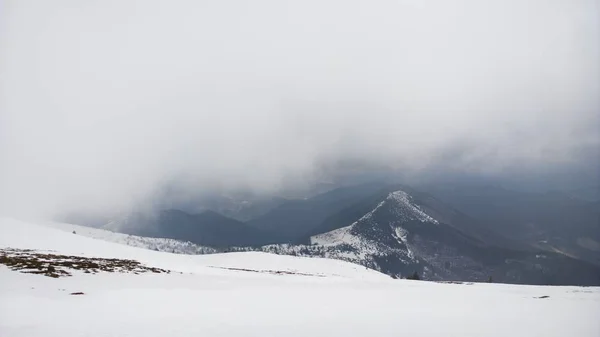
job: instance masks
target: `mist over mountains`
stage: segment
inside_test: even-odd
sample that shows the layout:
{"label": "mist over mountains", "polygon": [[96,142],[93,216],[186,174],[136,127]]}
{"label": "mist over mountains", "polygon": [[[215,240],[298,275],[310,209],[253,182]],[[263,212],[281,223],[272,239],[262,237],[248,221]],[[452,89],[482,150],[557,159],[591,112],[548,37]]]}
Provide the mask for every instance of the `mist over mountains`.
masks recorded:
{"label": "mist over mountains", "polygon": [[600,0],[252,0],[201,1],[191,0],[0,0],[0,337],[105,336],[345,336],[555,336],[600,337]]}
{"label": "mist over mountains", "polygon": [[[222,251],[264,251],[279,254],[341,259],[363,265],[397,277],[405,277],[415,272],[430,280],[484,281],[489,279],[509,283],[598,285],[600,280],[600,211],[594,203],[558,192],[533,193],[515,191],[492,185],[458,184],[422,185],[420,190],[405,185],[379,181],[336,188],[307,198],[297,199],[238,200],[237,204],[230,198],[214,199],[212,205],[222,213],[229,213],[230,218],[208,207],[196,214],[175,209],[153,210],[146,213],[136,212],[116,217],[99,228],[135,235],[181,240]],[[76,217],[64,220],[90,226],[97,225]],[[249,217],[249,209],[262,209]]]}
{"label": "mist over mountains", "polygon": [[[3,1],[0,16],[0,212],[23,216],[47,217],[74,209],[103,213],[128,211],[140,205],[148,205],[169,186],[178,185],[177,200],[168,197],[175,207],[198,194],[226,195],[243,191],[270,196],[309,196],[320,183],[347,184],[360,177],[401,176],[404,183],[444,176],[489,177],[544,185],[551,181],[578,189],[597,185],[600,111],[600,57],[597,1],[558,2],[509,0],[480,3],[464,0],[451,3],[439,0],[362,3],[333,0],[322,3],[263,0],[254,4],[194,3],[181,0],[169,6],[153,0],[70,4],[39,1]],[[549,178],[556,175],[586,177],[583,185]]]}
{"label": "mist over mountains", "polygon": [[267,0],[249,3],[126,1],[90,2],[6,1],[0,2],[0,215],[17,218],[60,220],[139,235],[189,241],[218,250],[261,250],[345,259],[400,277],[417,270],[429,279],[496,279],[508,282],[595,284],[598,263],[600,182],[600,20],[597,1],[475,1],[411,0],[362,2],[333,0],[319,2]]}

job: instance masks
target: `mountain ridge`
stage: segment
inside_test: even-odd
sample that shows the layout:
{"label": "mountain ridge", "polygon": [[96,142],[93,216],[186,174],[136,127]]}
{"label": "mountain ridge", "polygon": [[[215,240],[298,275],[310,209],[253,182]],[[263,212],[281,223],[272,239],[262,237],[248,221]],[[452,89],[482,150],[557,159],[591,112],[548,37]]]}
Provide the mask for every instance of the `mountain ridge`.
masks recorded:
{"label": "mountain ridge", "polygon": [[[224,216],[217,212],[210,210],[197,214],[189,214],[180,210],[165,210],[152,214],[130,214],[120,223],[111,223],[106,227],[117,224],[121,231],[132,234],[189,241],[221,251],[262,251],[280,254],[333,258],[353,262],[399,278],[418,271],[424,279],[482,281],[491,277],[499,282],[546,284],[600,284],[600,272],[598,267],[582,262],[562,251],[508,238],[489,225],[452,206],[437,196],[400,184],[364,184],[356,186],[336,189],[311,198],[285,202],[265,214],[267,220],[262,229],[251,221],[244,223]],[[593,250],[597,241],[589,240],[578,243]],[[550,200],[563,197],[550,195]]]}
{"label": "mountain ridge", "polygon": [[[402,189],[390,193],[372,209],[352,224],[310,237],[310,245],[267,245],[260,250],[275,253],[340,259],[364,265],[396,277],[403,277],[417,271],[426,279],[439,280],[455,280],[484,281],[491,277],[499,282],[545,284],[578,284],[595,285],[600,284],[600,269],[583,261],[576,260],[562,254],[547,252],[531,247],[527,249],[518,249],[520,245],[510,246],[503,246],[507,239],[500,240],[486,236],[474,236],[457,226],[440,221],[428,213],[423,206],[417,203],[417,199]],[[481,232],[487,235],[493,235],[485,229]],[[430,203],[427,209],[433,209]]]}

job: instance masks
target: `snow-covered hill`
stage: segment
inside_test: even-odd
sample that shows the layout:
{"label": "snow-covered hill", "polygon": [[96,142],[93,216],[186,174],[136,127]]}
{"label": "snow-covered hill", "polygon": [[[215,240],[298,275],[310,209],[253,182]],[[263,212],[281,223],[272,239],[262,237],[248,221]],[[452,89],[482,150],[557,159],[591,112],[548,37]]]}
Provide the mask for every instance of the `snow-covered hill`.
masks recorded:
{"label": "snow-covered hill", "polygon": [[[461,213],[429,196],[406,187],[393,186],[386,191],[381,191],[356,208],[361,211],[351,211],[354,217],[340,216],[334,226],[331,222],[310,238],[310,245],[273,244],[264,246],[235,246],[231,243],[217,249],[177,240],[160,238],[159,233],[150,231],[148,235],[154,238],[117,233],[112,231],[62,224],[49,224],[57,228],[85,236],[166,252],[190,254],[208,254],[227,251],[259,251],[284,255],[337,259],[358,264],[398,278],[418,272],[422,278],[430,280],[485,281],[489,279],[505,283],[552,285],[600,285],[600,267],[559,254],[536,250],[532,247],[523,249],[516,247]],[[160,212],[166,217],[160,222],[165,229],[171,226],[190,229],[177,234],[181,238],[188,238],[186,232],[202,242],[216,242],[210,239],[219,225],[220,216],[213,218],[217,223],[206,222],[204,227],[194,216],[176,211]],[[236,242],[243,242],[238,231],[220,232],[218,242],[229,242],[230,237],[237,237]],[[146,221],[132,221],[125,216],[121,222],[111,222],[105,228],[118,223],[121,230],[129,224],[139,228]],[[196,232],[198,228],[210,229]]]}
{"label": "snow-covered hill", "polygon": [[199,256],[181,255],[138,248],[92,238],[51,227],[8,219],[0,219],[0,249],[31,249],[23,254],[40,254],[47,262],[59,254],[68,255],[74,261],[97,258],[109,258],[135,260],[150,268],[163,268],[169,272],[86,272],[80,269],[70,270],[72,276],[54,278],[10,269],[6,265],[8,260],[0,260],[0,335],[13,337],[58,336],[241,336],[397,336],[404,333],[413,336],[493,336],[520,335],[549,337],[571,335],[582,337],[600,335],[597,313],[600,306],[600,288],[521,286],[486,284],[446,284],[392,279],[375,271],[341,261],[325,259],[312,259],[253,252],[203,255]]}
{"label": "snow-covered hill", "polygon": [[[301,256],[332,258],[360,264],[396,277],[404,277],[416,271],[423,277],[429,280],[485,281],[491,278],[499,282],[529,284],[574,285],[600,285],[600,269],[596,266],[561,255],[538,251],[515,249],[499,240],[497,235],[490,233],[452,209],[427,196],[422,196],[399,189],[382,196],[377,203],[373,203],[372,209],[349,225],[310,237],[311,245],[300,245],[278,244],[261,247],[260,251]],[[240,248],[240,250],[257,250],[253,248]]]}
{"label": "snow-covered hill", "polygon": [[[408,232],[402,225],[409,222],[416,222],[425,225],[434,226],[439,225],[438,221],[424,211],[413,201],[411,196],[402,190],[397,190],[390,193],[372,209],[355,222],[347,226],[310,237],[311,245],[299,245],[279,244],[269,245],[259,248],[262,251],[280,254],[338,259],[362,265],[388,273],[394,276],[403,276],[420,268],[421,261],[413,252],[407,238]],[[393,268],[386,266],[386,262],[392,262]],[[247,248],[237,248],[242,251]]]}
{"label": "snow-covered hill", "polygon": [[126,245],[136,247],[180,254],[189,254],[194,255],[218,253],[216,249],[209,247],[201,246],[190,242],[164,238],[155,238],[132,235],[120,233],[111,230],[95,228],[71,224],[54,222],[49,222],[44,225],[87,237]]}
{"label": "snow-covered hill", "polygon": [[216,268],[228,268],[258,270],[275,270],[287,272],[301,270],[311,274],[321,274],[326,276],[367,278],[371,277],[387,279],[386,275],[347,262],[331,260],[301,258],[290,256],[283,256],[259,252],[252,252],[202,255],[187,255],[175,254],[133,247],[118,243],[105,241],[107,234],[102,234],[103,238],[92,238],[66,231],[72,225],[58,224],[35,224],[12,219],[0,218],[0,248],[33,249],[38,251],[78,256],[129,259],[136,260],[151,266],[185,273],[200,270],[204,272]]}
{"label": "snow-covered hill", "polygon": [[[404,222],[415,221],[437,225],[438,221],[421,210],[419,206],[411,202],[411,198],[406,192],[399,190],[390,193],[387,198],[379,203],[374,209],[363,216],[356,222],[348,226],[311,237],[311,244],[326,247],[329,252],[328,256],[377,267],[377,256],[394,254],[398,258],[398,262],[408,265],[413,265],[419,262],[408,245],[407,230],[401,226]],[[384,207],[394,217],[381,229],[376,217]]]}

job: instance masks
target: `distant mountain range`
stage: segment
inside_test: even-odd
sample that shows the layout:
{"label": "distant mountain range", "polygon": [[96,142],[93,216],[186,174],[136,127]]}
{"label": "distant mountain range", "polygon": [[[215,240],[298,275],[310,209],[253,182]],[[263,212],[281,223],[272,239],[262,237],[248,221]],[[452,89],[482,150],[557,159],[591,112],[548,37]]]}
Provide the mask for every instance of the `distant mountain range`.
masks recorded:
{"label": "distant mountain range", "polygon": [[432,198],[415,197],[401,188],[389,193],[370,211],[349,225],[310,237],[310,245],[268,245],[261,250],[282,254],[335,258],[358,263],[397,277],[409,275],[416,271],[426,279],[437,280],[459,280],[482,281],[491,279],[499,282],[537,284],[600,284],[600,267],[565,255],[514,242],[490,231],[483,226],[477,227],[475,221]]}
{"label": "distant mountain range", "polygon": [[435,185],[422,188],[427,192],[451,206],[478,219],[483,226],[515,241],[545,250],[562,253],[566,255],[581,259],[600,265],[600,204],[575,198],[569,194],[561,192],[535,193],[524,193],[492,186]]}
{"label": "distant mountain range", "polygon": [[252,218],[245,222],[230,218],[213,211],[191,214],[178,210],[165,210],[150,214],[136,212],[109,222],[103,228],[130,234],[183,240],[225,251],[258,250],[282,254],[335,258],[361,264],[396,277],[401,277],[417,272],[425,279],[479,281],[491,280],[508,283],[600,285],[600,212],[594,203],[577,199],[561,193],[522,193],[489,186],[472,187],[444,185],[420,186],[418,190],[407,186],[382,183],[368,183],[355,186],[338,188],[310,198],[297,200],[274,199],[269,203],[262,203]]}
{"label": "distant mountain range", "polygon": [[[338,188],[311,198],[299,200],[290,200],[281,204],[262,215],[249,221],[248,225],[258,229],[272,233],[278,241],[298,243],[306,241],[311,234],[324,232],[319,230],[329,218],[350,207],[353,207],[365,199],[378,194],[378,192],[384,189],[386,185],[382,183],[371,183],[354,186]],[[345,225],[349,223],[337,222],[332,226]]]}
{"label": "distant mountain range", "polygon": [[137,212],[112,221],[102,228],[127,234],[159,238],[167,238],[191,242],[199,245],[220,248],[232,246],[248,246],[257,245],[272,237],[271,234],[249,226],[244,223],[224,216],[213,211],[206,211],[199,214],[191,214],[178,210],[164,210],[151,214]]}

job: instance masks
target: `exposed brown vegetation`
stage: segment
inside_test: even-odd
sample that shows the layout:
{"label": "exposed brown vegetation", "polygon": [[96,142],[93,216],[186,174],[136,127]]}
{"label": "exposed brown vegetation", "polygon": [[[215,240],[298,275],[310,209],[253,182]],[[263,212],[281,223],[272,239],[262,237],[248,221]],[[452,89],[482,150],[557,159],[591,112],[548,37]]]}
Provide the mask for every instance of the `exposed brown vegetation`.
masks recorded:
{"label": "exposed brown vegetation", "polygon": [[85,273],[112,272],[117,272],[124,273],[131,272],[136,274],[148,272],[159,273],[169,273],[170,271],[158,268],[150,267],[146,266],[135,260],[73,256],[37,252],[32,250],[6,248],[0,250],[0,264],[6,265],[13,270],[25,273],[39,274],[55,278],[73,275],[69,271],[76,270],[81,270]]}

